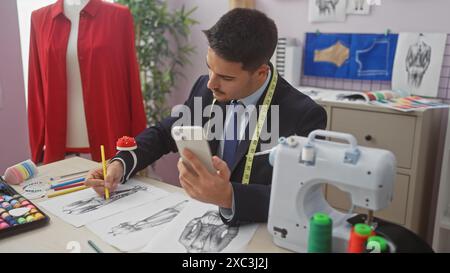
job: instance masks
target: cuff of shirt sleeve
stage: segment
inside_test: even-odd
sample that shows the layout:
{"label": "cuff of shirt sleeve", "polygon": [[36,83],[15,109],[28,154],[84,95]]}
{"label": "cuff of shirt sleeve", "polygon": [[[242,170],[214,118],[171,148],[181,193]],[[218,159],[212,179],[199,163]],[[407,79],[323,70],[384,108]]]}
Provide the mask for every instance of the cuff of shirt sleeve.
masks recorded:
{"label": "cuff of shirt sleeve", "polygon": [[135,171],[137,164],[137,157],[134,151],[119,151],[110,161],[116,160],[120,160],[122,163],[124,167],[124,175],[122,179],[122,183],[125,183]]}
{"label": "cuff of shirt sleeve", "polygon": [[227,220],[231,220],[233,218],[235,210],[234,193],[233,188],[232,191],[232,209],[219,207],[219,212],[222,216],[223,217]]}
{"label": "cuff of shirt sleeve", "polygon": [[124,160],[121,158],[115,157],[117,158],[114,158],[110,159],[110,163],[114,161],[118,161],[122,163],[123,169],[124,170],[120,182],[122,185],[125,181],[126,165],[126,164]]}

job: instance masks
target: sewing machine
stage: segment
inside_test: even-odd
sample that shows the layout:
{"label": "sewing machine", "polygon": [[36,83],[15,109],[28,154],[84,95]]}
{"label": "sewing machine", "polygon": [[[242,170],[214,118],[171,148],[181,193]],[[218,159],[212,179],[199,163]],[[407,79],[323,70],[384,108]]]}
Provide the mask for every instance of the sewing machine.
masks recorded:
{"label": "sewing machine", "polygon": [[[388,207],[392,200],[396,161],[395,157],[391,151],[357,146],[357,141],[352,135],[348,134],[321,130],[317,130],[310,133],[308,137],[291,136],[287,138],[280,138],[278,145],[270,151],[269,161],[273,168],[273,174],[268,225],[268,230],[273,236],[274,243],[282,247],[298,252],[306,252],[308,240],[310,219],[316,211],[328,214],[333,220],[332,243],[332,252],[346,252],[352,225],[347,221],[357,215],[351,212],[343,213],[332,208],[325,199],[322,187],[324,183],[330,184],[350,194],[352,205],[369,210],[366,223],[375,227],[373,221],[373,212]],[[347,143],[316,139],[316,135],[346,141]],[[391,251],[395,250],[395,245],[390,242]]]}

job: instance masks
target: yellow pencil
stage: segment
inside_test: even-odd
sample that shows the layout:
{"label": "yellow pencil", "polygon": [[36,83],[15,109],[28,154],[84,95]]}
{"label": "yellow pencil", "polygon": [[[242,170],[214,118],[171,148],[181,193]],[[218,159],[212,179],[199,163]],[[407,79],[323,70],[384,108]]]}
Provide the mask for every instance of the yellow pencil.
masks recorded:
{"label": "yellow pencil", "polygon": [[81,186],[72,188],[66,190],[56,191],[47,195],[48,198],[50,198],[66,194],[81,190],[87,189],[89,187],[85,186]]}
{"label": "yellow pencil", "polygon": [[[105,146],[101,145],[101,154],[102,162],[103,172],[104,180],[106,181],[107,172],[105,156],[104,147]],[[105,184],[105,199],[108,200],[109,200],[109,191]]]}

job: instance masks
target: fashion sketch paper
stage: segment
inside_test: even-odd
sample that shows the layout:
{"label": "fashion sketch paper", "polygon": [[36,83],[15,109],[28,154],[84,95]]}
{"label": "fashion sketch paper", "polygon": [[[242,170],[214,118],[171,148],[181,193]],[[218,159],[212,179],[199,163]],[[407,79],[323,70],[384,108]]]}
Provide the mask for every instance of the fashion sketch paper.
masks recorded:
{"label": "fashion sketch paper", "polygon": [[131,178],[126,184],[119,185],[116,191],[110,194],[109,200],[105,200],[104,197],[100,196],[91,188],[76,192],[56,197],[40,203],[40,205],[51,213],[59,217],[63,220],[77,227],[83,226],[88,223],[111,215],[161,198],[168,195],[168,192],[157,188],[148,184],[140,182]]}
{"label": "fashion sketch paper", "polygon": [[401,90],[409,93],[415,95],[431,97],[436,97],[438,93],[440,77],[444,55],[445,47],[447,38],[447,34],[435,33],[400,33],[395,57],[392,84],[392,90]]}
{"label": "fashion sketch paper", "polygon": [[141,250],[143,252],[162,252],[166,253],[170,252],[183,253],[204,253],[231,252],[242,251],[252,238],[258,226],[257,224],[244,225],[232,227],[224,224],[220,217],[217,206],[192,200],[178,216],[178,217],[173,221]]}
{"label": "fashion sketch paper", "polygon": [[345,21],[346,17],[346,8],[347,10],[346,0],[309,0],[309,22],[341,22]]}
{"label": "fashion sketch paper", "polygon": [[179,194],[172,194],[168,196],[154,201],[141,206],[132,208],[119,213],[85,225],[90,230],[108,243],[122,251],[135,251],[141,249],[165,227],[169,223],[178,216],[178,215],[189,202],[190,198]]}

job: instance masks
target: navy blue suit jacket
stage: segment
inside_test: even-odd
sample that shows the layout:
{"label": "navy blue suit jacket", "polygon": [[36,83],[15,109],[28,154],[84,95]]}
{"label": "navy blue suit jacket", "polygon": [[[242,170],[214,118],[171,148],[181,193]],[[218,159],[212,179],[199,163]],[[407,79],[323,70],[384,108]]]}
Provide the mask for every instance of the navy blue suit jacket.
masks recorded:
{"label": "navy blue suit jacket", "polygon": [[[245,157],[251,140],[242,140],[239,145],[237,159],[231,170],[231,181],[233,186],[235,211],[232,219],[221,218],[226,223],[232,225],[248,222],[266,222],[268,218],[271,185],[272,179],[272,168],[269,163],[267,155],[255,156],[249,184],[245,185],[241,183],[245,162]],[[279,105],[279,137],[294,135],[306,136],[312,131],[318,129],[325,129],[327,118],[326,111],[307,96],[292,87],[289,83],[279,76],[271,105]],[[171,136],[171,128],[173,124],[179,117],[170,117],[146,129],[136,137],[138,148],[135,152],[137,163],[130,152],[120,152],[116,157],[121,158],[126,164],[125,177],[129,177],[151,164],[165,154],[178,151],[175,142]],[[207,88],[208,76],[200,76],[194,85],[185,105],[193,110],[194,98],[201,98],[202,110],[213,102],[212,92]],[[217,154],[220,140],[209,141],[212,154]],[[270,129],[271,112],[270,108],[266,120]],[[267,87],[257,104],[261,105],[267,91]],[[226,103],[215,102],[224,110],[224,118]],[[203,117],[201,125],[205,125],[210,117]],[[192,115],[192,125],[200,125],[195,123]],[[256,151],[260,151],[260,142]]]}

